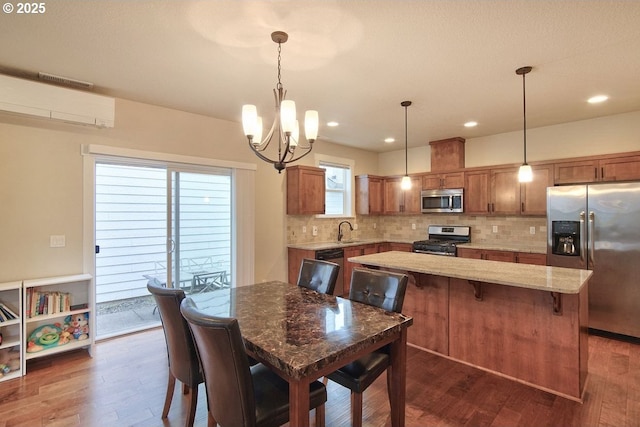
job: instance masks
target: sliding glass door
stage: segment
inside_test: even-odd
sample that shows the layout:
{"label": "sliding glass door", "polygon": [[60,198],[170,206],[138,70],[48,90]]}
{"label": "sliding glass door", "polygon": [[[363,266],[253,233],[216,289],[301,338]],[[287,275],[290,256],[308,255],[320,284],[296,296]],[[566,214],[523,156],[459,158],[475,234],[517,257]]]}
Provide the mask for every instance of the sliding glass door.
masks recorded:
{"label": "sliding glass door", "polygon": [[96,246],[95,271],[98,339],[158,325],[159,319],[155,304],[146,287],[149,282],[168,287],[179,286],[189,293],[201,293],[231,286],[233,278],[232,271],[232,175],[229,169],[217,168],[180,169],[137,162],[95,162],[95,224]]}

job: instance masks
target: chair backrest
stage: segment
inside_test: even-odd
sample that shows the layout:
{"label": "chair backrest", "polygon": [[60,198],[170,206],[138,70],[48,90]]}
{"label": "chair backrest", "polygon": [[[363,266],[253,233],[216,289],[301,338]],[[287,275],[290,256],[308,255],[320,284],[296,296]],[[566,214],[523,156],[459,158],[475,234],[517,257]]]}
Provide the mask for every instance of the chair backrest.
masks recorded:
{"label": "chair backrest", "polygon": [[195,386],[203,382],[200,364],[195,345],[188,325],[180,311],[180,305],[185,296],[184,291],[180,289],[168,288],[149,282],[146,287],[154,297],[158,308],[165,336],[169,362],[169,367],[175,378],[190,387]]}
{"label": "chair backrest", "polygon": [[194,337],[202,363],[205,379],[209,409],[215,420],[222,426],[252,426],[256,425],[255,400],[252,379],[249,364],[237,319],[214,317],[199,311],[191,298],[186,298],[181,305],[181,313],[187,321]]}
{"label": "chair backrest", "polygon": [[335,289],[336,284],[340,268],[339,264],[323,260],[307,259],[303,259],[301,265],[297,285],[311,289],[321,293],[329,294],[333,294]]}
{"label": "chair backrest", "polygon": [[349,299],[370,305],[382,308],[388,311],[399,312],[402,310],[408,279],[408,275],[384,271],[367,269],[355,268],[352,273],[350,288]]}

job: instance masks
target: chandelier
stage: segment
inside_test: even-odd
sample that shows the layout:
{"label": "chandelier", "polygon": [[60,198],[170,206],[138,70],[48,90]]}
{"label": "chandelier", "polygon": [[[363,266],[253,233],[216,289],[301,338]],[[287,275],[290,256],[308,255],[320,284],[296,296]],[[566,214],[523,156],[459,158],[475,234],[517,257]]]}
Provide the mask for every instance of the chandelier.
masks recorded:
{"label": "chandelier", "polygon": [[410,190],[412,185],[411,179],[408,174],[408,150],[407,146],[408,142],[407,129],[407,108],[413,103],[410,101],[403,101],[400,106],[404,107],[405,113],[405,174],[401,181],[401,190]]}
{"label": "chandelier", "polygon": [[[275,100],[276,114],[272,125],[266,136],[262,140],[262,119],[257,113],[256,105],[243,105],[242,112],[243,129],[248,141],[249,146],[259,158],[274,165],[280,174],[288,163],[294,162],[309,154],[317,137],[318,129],[318,112],[314,110],[305,111],[305,130],[306,142],[299,141],[299,126],[296,116],[296,109],[294,101],[285,99],[287,93],[281,82],[281,45],[288,40],[288,34],[279,30],[271,34],[272,40],[278,44],[278,57],[277,82],[276,87],[273,91]],[[277,135],[277,150],[273,147],[268,151],[271,141]]]}

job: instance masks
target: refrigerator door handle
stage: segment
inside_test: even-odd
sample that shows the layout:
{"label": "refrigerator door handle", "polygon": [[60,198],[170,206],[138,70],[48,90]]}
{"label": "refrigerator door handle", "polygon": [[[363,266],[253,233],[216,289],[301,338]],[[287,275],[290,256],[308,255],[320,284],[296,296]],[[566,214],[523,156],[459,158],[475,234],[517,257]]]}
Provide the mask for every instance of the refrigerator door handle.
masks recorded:
{"label": "refrigerator door handle", "polygon": [[587,248],[587,243],[585,224],[585,219],[586,215],[585,211],[581,211],[579,216],[580,218],[580,234],[582,237],[580,240],[580,260],[582,265],[584,266],[585,259],[585,255]]}
{"label": "refrigerator door handle", "polygon": [[590,228],[589,233],[589,244],[590,248],[589,255],[589,266],[592,271],[595,265],[594,259],[595,257],[595,215],[593,211],[589,211],[589,224]]}

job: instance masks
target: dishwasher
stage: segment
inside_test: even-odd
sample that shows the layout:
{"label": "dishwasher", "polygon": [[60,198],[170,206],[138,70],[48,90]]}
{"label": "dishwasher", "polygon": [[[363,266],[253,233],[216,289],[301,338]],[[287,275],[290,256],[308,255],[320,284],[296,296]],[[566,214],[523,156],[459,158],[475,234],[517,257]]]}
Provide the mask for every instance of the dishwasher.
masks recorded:
{"label": "dishwasher", "polygon": [[333,295],[342,296],[344,291],[343,281],[344,271],[343,273],[344,261],[344,253],[343,249],[339,248],[333,249],[318,250],[315,254],[315,258],[319,260],[324,260],[338,264],[340,267],[339,273],[336,282],[335,290]]}

